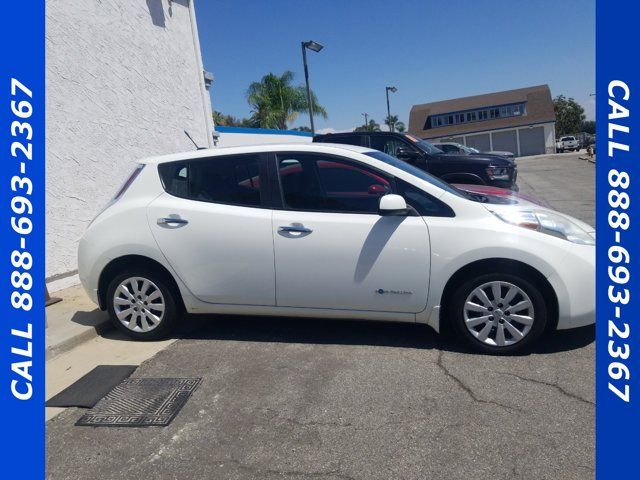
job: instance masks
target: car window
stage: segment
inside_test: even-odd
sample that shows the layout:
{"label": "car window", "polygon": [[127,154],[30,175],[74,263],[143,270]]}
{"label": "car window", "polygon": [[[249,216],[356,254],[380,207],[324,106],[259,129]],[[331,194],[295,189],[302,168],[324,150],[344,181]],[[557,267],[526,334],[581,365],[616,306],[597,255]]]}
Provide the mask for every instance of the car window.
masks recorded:
{"label": "car window", "polygon": [[392,191],[389,177],[351,161],[323,155],[305,154],[278,154],[278,168],[283,198],[284,207],[289,209],[319,211],[361,213],[378,213],[379,197]]}
{"label": "car window", "polygon": [[455,215],[452,209],[444,203],[420,189],[400,179],[396,178],[396,185],[398,194],[402,195],[409,206],[413,207],[421,216],[455,217]]}
{"label": "car window", "polygon": [[452,145],[439,145],[438,148],[440,148],[443,152],[448,153],[453,153],[457,152],[457,147],[456,147]]}
{"label": "car window", "polygon": [[199,201],[256,207],[261,205],[260,170],[260,158],[255,155],[235,155],[237,156],[214,157],[208,159],[166,163],[158,166],[163,186],[167,192],[175,196]]}
{"label": "car window", "polygon": [[406,172],[439,188],[459,197],[466,198],[468,197],[459,190],[453,187],[447,183],[416,167],[394,157],[378,151],[372,151],[364,153],[366,155]]}
{"label": "car window", "polygon": [[406,142],[403,141],[394,137],[377,135],[371,137],[371,147],[382,152],[392,156],[397,157],[397,153],[400,148],[416,150]]}

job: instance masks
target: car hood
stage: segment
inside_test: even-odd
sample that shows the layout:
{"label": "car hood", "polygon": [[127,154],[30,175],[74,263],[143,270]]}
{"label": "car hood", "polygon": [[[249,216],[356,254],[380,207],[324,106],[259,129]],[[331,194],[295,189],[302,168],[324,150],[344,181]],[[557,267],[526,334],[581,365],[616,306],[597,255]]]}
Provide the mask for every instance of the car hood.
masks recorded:
{"label": "car hood", "polygon": [[532,196],[528,195],[508,189],[488,185],[466,184],[453,184],[454,187],[469,193],[476,194],[486,197],[487,202],[483,203],[496,204],[507,204],[532,205],[548,207],[546,203]]}
{"label": "car hood", "polygon": [[440,154],[436,156],[444,162],[464,162],[462,163],[476,162],[483,163],[487,165],[510,167],[515,166],[515,162],[511,159],[502,156],[479,153],[477,154],[466,154],[462,155],[458,154]]}

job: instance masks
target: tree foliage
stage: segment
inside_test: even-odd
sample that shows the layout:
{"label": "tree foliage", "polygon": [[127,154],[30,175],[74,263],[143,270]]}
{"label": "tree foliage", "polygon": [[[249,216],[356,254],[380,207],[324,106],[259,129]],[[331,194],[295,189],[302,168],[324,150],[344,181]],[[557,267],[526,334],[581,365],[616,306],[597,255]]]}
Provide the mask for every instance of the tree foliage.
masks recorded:
{"label": "tree foliage", "polygon": [[219,111],[214,111],[212,115],[215,125],[222,126],[249,127],[258,127],[252,119],[248,118],[244,118],[240,119],[231,115],[226,115]]}
{"label": "tree foliage", "polygon": [[596,134],[596,122],[592,120],[584,120],[582,124],[581,131],[589,134],[594,135]]}
{"label": "tree foliage", "polygon": [[[309,112],[309,108],[306,96],[306,90],[303,85],[296,86],[292,85],[294,73],[290,71],[286,71],[280,76],[271,73],[267,74],[259,81],[251,83],[247,91],[247,100],[252,110],[252,120],[259,128],[287,129],[289,123],[294,122],[300,113]],[[317,97],[311,92],[314,116],[328,117],[325,108],[317,102]]]}
{"label": "tree foliage", "polygon": [[384,123],[388,126],[389,126],[389,129],[398,132],[403,132],[407,129],[406,128],[404,123],[400,121],[397,115],[390,115],[392,116],[387,116]]}
{"label": "tree foliage", "polygon": [[556,123],[555,125],[557,138],[558,136],[574,134],[580,131],[583,124],[586,118],[583,107],[576,102],[573,98],[567,98],[563,95],[559,95],[553,100],[556,119]]}
{"label": "tree foliage", "polygon": [[363,131],[380,131],[380,126],[374,119],[370,119],[367,124],[364,124],[354,129],[354,131],[358,132]]}

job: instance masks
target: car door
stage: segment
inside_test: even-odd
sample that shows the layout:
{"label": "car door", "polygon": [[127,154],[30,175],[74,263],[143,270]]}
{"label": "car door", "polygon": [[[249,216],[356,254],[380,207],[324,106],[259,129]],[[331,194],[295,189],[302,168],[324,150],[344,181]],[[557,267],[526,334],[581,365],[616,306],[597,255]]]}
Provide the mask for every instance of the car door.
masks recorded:
{"label": "car door", "polygon": [[272,170],[281,189],[280,209],[273,210],[273,228],[276,274],[276,297],[278,306],[347,310],[416,313],[425,309],[429,282],[430,250],[427,225],[421,216],[380,216],[377,209],[380,196],[394,191],[394,179],[361,163],[348,158],[312,153],[287,153],[275,154]]}
{"label": "car door", "polygon": [[230,155],[180,162],[160,164],[159,171],[165,191],[147,207],[149,226],[160,249],[177,274],[193,294],[202,301],[214,303],[274,306],[275,302],[274,256],[271,222],[272,210],[266,207],[264,187],[267,173],[266,158],[258,155]]}

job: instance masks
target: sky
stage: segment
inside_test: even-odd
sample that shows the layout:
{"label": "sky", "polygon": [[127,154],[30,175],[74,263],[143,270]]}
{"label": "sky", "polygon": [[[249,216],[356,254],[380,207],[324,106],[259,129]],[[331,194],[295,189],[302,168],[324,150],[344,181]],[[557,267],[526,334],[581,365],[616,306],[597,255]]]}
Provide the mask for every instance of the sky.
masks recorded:
{"label": "sky", "polygon": [[[239,117],[249,117],[251,112],[245,96],[249,84],[268,73],[280,74],[286,70],[294,71],[296,84],[304,85],[304,78],[300,42],[313,39],[326,47],[319,53],[308,51],[311,87],[328,113],[328,119],[316,118],[316,131],[349,130],[364,123],[363,112],[382,124],[386,114],[385,86],[397,86],[397,93],[390,93],[391,111],[407,124],[411,107],[417,104],[548,83],[553,97],[562,94],[573,98],[584,107],[588,119],[594,119],[595,59],[595,0],[400,0],[395,2],[375,0],[196,0],[196,13],[204,65],[216,77],[210,91],[213,109]],[[301,114],[292,127],[309,124],[308,114]]]}

